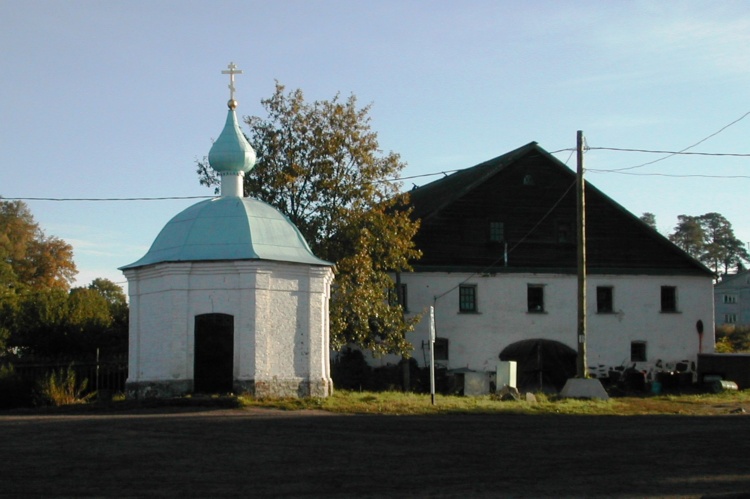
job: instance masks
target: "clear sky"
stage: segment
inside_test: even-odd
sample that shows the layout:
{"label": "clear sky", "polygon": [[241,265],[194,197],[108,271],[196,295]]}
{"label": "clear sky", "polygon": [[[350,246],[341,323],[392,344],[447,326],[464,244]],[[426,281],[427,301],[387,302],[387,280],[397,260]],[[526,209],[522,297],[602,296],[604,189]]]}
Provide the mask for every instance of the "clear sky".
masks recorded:
{"label": "clear sky", "polygon": [[[273,93],[275,79],[313,100],[354,93],[362,105],[372,103],[371,119],[383,150],[398,152],[407,164],[403,177],[467,168],[533,141],[550,152],[575,148],[576,130],[584,130],[589,147],[679,151],[738,121],[690,151],[750,155],[750,116],[739,121],[750,109],[750,3],[746,1],[459,1],[374,0],[174,1],[0,0],[0,197],[107,198],[210,196],[213,191],[198,184],[195,161],[204,157],[225,123],[228,78],[220,72],[233,60],[244,72],[236,81],[239,116],[263,114],[259,101]],[[750,157],[712,156],[676,156],[624,173],[595,172],[640,165],[666,156],[592,149],[586,154],[587,180],[636,215],[654,212],[660,232],[671,233],[678,216],[720,212],[731,222],[738,238],[750,243]],[[77,202],[26,201],[43,230],[73,244],[80,286],[99,276],[125,282],[117,268],[141,258],[167,220],[197,200]],[[555,154],[575,170],[575,156],[566,150]],[[437,176],[405,180],[405,188],[426,183]]]}

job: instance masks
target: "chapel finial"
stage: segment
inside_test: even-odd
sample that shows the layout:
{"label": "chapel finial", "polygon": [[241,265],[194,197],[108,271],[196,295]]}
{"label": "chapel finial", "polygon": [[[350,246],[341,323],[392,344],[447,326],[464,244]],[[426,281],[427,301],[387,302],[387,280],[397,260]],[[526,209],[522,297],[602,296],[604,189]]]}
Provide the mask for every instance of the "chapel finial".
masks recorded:
{"label": "chapel finial", "polygon": [[238,103],[234,98],[235,87],[234,86],[234,75],[243,73],[243,71],[238,69],[236,65],[231,61],[227,70],[222,70],[222,74],[230,74],[230,82],[228,86],[230,93],[230,98],[227,104],[229,108],[233,110],[236,109]]}

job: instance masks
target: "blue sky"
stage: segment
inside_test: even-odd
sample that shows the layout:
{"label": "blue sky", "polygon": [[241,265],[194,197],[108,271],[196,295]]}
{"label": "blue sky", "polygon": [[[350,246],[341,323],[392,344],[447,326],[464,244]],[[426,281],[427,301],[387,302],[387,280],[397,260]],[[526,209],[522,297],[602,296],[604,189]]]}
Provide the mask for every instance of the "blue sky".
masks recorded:
{"label": "blue sky", "polygon": [[[209,196],[213,191],[199,185],[194,162],[204,157],[224,124],[229,81],[221,72],[233,60],[245,73],[236,79],[240,116],[263,114],[259,100],[272,95],[275,79],[313,100],[354,93],[362,105],[372,103],[371,118],[383,150],[398,152],[407,164],[403,177],[470,167],[535,140],[549,152],[575,147],[576,130],[584,130],[589,147],[679,151],[713,134],[750,112],[750,3],[743,1],[577,1],[446,1],[378,0],[174,1],[0,0],[0,163],[1,197],[106,198]],[[716,211],[728,218],[740,239],[750,243],[750,213],[746,207],[750,185],[750,157],[677,156],[621,174],[594,171],[636,166],[665,156],[593,149],[586,154],[587,180],[635,214],[655,212],[661,233],[671,232],[679,214],[696,215]],[[197,200],[123,202],[26,201],[45,232],[73,244],[80,286],[98,276],[125,282],[117,268],[141,258],[167,220]],[[750,120],[747,116],[690,151],[750,155]],[[575,169],[575,157],[565,150],[555,155]],[[432,180],[432,176],[405,181],[406,188]]]}

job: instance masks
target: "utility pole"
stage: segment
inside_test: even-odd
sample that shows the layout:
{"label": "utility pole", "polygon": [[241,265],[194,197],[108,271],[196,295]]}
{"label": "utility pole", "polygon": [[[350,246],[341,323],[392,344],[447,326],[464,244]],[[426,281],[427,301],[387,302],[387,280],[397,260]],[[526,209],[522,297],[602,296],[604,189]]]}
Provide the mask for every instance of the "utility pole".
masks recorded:
{"label": "utility pole", "polygon": [[577,364],[577,378],[585,378],[587,374],[586,343],[586,325],[587,321],[586,314],[586,242],[585,219],[585,192],[584,169],[584,135],[580,129],[577,133],[577,263],[578,277],[577,282],[578,286],[577,301],[577,343],[578,347]]}

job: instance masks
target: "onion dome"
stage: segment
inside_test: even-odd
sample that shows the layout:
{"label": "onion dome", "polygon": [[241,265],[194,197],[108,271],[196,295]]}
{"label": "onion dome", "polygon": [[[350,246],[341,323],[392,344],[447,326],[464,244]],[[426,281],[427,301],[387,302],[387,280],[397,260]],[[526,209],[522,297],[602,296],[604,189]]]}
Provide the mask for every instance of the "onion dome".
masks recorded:
{"label": "onion dome", "polygon": [[241,172],[245,173],[251,170],[255,163],[256,159],[256,154],[246,139],[238,124],[235,111],[231,104],[236,106],[236,102],[232,98],[223,130],[210,149],[208,156],[208,160],[211,167],[220,174],[225,173],[237,173]]}

